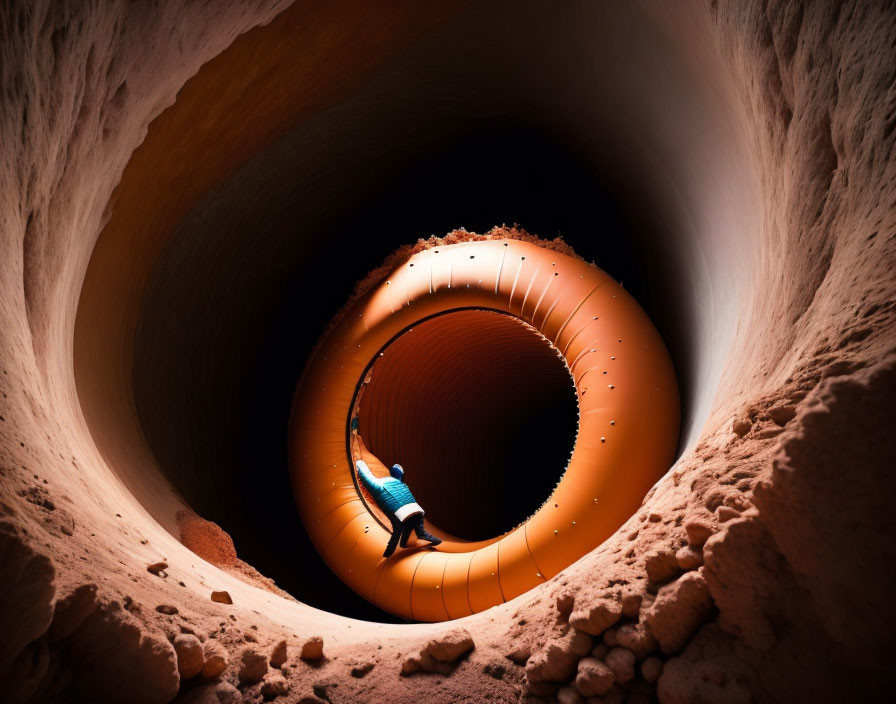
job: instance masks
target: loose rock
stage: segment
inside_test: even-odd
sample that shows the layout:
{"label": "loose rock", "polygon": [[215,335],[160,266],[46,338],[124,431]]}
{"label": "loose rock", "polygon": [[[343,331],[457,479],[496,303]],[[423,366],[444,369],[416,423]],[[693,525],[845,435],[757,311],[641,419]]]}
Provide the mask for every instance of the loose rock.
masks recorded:
{"label": "loose rock", "polygon": [[615,676],[613,672],[605,663],[594,657],[586,657],[579,662],[575,685],[578,691],[583,695],[587,697],[602,695],[609,691],[615,680]]}
{"label": "loose rock", "polygon": [[474,643],[470,633],[465,629],[455,629],[437,637],[428,643],[424,650],[437,660],[444,662],[452,662],[458,659],[460,656],[473,649]]}
{"label": "loose rock", "polygon": [[644,616],[645,623],[658,642],[663,653],[669,655],[679,652],[684,647],[700,625],[712,612],[713,602],[701,569],[687,573],[675,582],[660,589],[654,602],[646,612]]}
{"label": "loose rock", "polygon": [[261,686],[261,693],[265,700],[270,700],[286,694],[289,690],[289,684],[285,677],[280,672],[274,672],[266,676]]}
{"label": "loose rock", "polygon": [[310,661],[319,661],[323,656],[323,647],[324,643],[322,637],[318,636],[314,636],[310,638],[303,644],[300,655],[302,659]]}
{"label": "loose rock", "polygon": [[670,550],[663,549],[649,552],[646,557],[645,565],[649,581],[655,584],[661,584],[668,581],[677,575],[680,570],[674,553]]}
{"label": "loose rock", "polygon": [[614,647],[618,645],[617,634],[617,628],[610,628],[605,631],[603,635],[603,642],[606,646],[610,647]]}
{"label": "loose rock", "polygon": [[281,640],[274,645],[269,658],[270,666],[275,668],[279,668],[286,662],[288,657],[287,652],[287,644],[285,640]]}
{"label": "loose rock", "polygon": [[228,656],[226,651],[222,645],[215,640],[209,639],[204,643],[203,647],[204,663],[200,674],[203,680],[210,680],[218,677],[225,671],[228,661]]}
{"label": "loose rock", "polygon": [[697,548],[702,547],[707,540],[715,531],[713,524],[709,520],[703,519],[693,519],[685,523],[685,529],[689,546]]}
{"label": "loose rock", "polygon": [[174,615],[178,613],[177,607],[167,604],[162,604],[155,607],[155,610],[160,613],[168,615]]}
{"label": "loose rock", "polygon": [[557,700],[559,704],[581,704],[582,700],[578,692],[573,687],[568,686],[560,688],[557,694]]}
{"label": "loose rock", "polygon": [[619,620],[622,615],[622,605],[617,599],[600,599],[585,607],[574,609],[570,615],[569,622],[574,628],[594,636],[600,635]]}
{"label": "loose rock", "polygon": [[717,508],[715,513],[719,524],[721,524],[738,517],[742,514],[738,510],[729,506],[724,505],[717,507]]}
{"label": "loose rock", "polygon": [[591,656],[598,659],[602,659],[609,651],[609,646],[602,642],[600,642],[592,648]]}
{"label": "loose rock", "polygon": [[663,661],[659,657],[653,656],[642,661],[640,669],[642,678],[649,684],[654,684],[658,679],[662,672],[664,665]]}
{"label": "loose rock", "polygon": [[743,437],[752,429],[752,422],[747,418],[739,418],[734,420],[732,427],[733,432],[739,437]]}
{"label": "loose rock", "polygon": [[221,591],[212,591],[210,599],[214,602],[225,604],[233,604],[232,599],[228,592],[223,590]]}
{"label": "loose rock", "polygon": [[466,629],[459,628],[442,634],[430,641],[417,653],[406,658],[402,665],[401,674],[410,675],[420,671],[443,674],[449,674],[455,669],[457,661],[474,647],[473,639]]}
{"label": "loose rock", "polygon": [[152,563],[147,566],[147,571],[157,576],[167,576],[164,572],[168,567],[167,563],[163,561]]}
{"label": "loose rock", "polygon": [[173,645],[176,653],[178,670],[181,680],[189,679],[194,677],[202,672],[204,661],[204,657],[202,644],[195,635],[187,634],[179,634],[174,638]]}
{"label": "loose rock", "polygon": [[690,546],[685,546],[678,550],[675,556],[680,569],[687,570],[695,569],[703,564],[703,556],[701,551]]}
{"label": "loose rock", "polygon": [[604,662],[614,674],[616,682],[620,684],[624,684],[634,679],[635,673],[635,656],[630,650],[620,647],[616,647],[611,649],[605,657]]}
{"label": "loose rock", "polygon": [[622,626],[617,630],[616,639],[619,645],[631,651],[639,661],[657,649],[657,641],[642,622],[634,624],[626,624]]}
{"label": "loose rock", "polygon": [[246,684],[254,684],[260,681],[264,676],[268,669],[268,662],[266,657],[259,653],[254,647],[250,646],[244,649],[241,654],[239,663],[238,678],[241,683]]}

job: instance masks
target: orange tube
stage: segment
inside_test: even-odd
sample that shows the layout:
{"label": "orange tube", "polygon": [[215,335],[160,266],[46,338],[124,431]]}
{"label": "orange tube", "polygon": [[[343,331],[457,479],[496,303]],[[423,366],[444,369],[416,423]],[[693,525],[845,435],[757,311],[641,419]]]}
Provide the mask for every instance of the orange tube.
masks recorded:
{"label": "orange tube", "polygon": [[[356,592],[391,613],[419,621],[439,621],[470,615],[516,597],[553,576],[607,539],[638,507],[647,491],[670,466],[678,439],[680,412],[677,384],[667,349],[643,310],[623,288],[597,267],[525,241],[494,239],[438,247],[415,254],[350,307],[318,347],[294,399],[290,436],[291,480],[300,514],[313,542],[331,569]],[[350,431],[350,420],[373,362],[404,332],[433,316],[465,309],[497,311],[520,319],[539,331],[562,354],[574,380],[579,402],[579,433],[567,469],[551,496],[524,525],[492,539],[469,543],[430,527],[445,540],[436,552],[412,547],[385,559],[381,555],[389,536],[383,516],[363,499],[355,483],[352,456],[365,458],[375,474],[385,474],[385,467]]]}

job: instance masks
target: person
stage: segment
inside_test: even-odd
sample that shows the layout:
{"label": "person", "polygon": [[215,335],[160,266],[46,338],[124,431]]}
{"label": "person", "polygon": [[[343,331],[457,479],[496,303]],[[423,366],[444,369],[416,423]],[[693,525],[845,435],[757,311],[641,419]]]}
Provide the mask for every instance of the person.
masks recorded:
{"label": "person", "polygon": [[370,493],[378,506],[390,519],[392,526],[392,533],[382,557],[388,558],[393,554],[399,542],[401,547],[406,547],[411,531],[414,531],[419,539],[427,541],[433,546],[440,544],[442,540],[426,532],[424,525],[424,510],[419,505],[404,481],[404,471],[400,464],[394,464],[390,470],[391,476],[380,479],[374,476],[367,465],[363,460],[357,460],[356,464],[360,482]]}

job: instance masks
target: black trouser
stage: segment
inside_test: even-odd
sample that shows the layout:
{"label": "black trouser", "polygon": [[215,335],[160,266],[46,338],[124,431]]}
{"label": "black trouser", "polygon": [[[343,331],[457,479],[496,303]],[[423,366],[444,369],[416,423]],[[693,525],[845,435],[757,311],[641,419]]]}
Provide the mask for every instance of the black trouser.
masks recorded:
{"label": "black trouser", "polygon": [[382,557],[388,558],[393,554],[400,541],[400,547],[406,547],[412,530],[415,532],[418,538],[425,540],[435,541],[437,539],[426,531],[424,525],[424,516],[421,512],[408,517],[404,522],[400,521],[393,515],[389,516],[392,526],[392,534]]}

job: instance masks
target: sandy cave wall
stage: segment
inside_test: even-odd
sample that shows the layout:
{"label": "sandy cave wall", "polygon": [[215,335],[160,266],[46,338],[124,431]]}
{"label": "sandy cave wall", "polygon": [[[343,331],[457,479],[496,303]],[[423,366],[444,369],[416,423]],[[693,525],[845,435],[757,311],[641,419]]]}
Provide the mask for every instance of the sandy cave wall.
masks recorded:
{"label": "sandy cave wall", "polygon": [[[703,571],[720,618],[666,672],[659,688],[664,702],[705,685],[708,654],[728,677],[723,690],[779,695],[812,674],[817,691],[862,672],[860,685],[874,692],[886,644],[868,635],[868,609],[884,622],[892,622],[877,564],[892,564],[888,536],[886,476],[874,471],[886,457],[879,453],[845,454],[841,448],[856,436],[884,445],[892,398],[893,207],[893,17],[883,4],[770,4],[766,9],[714,3],[662,11],[658,19],[687,41],[694,27],[706,30],[689,45],[708,68],[718,67],[717,90],[729,101],[757,188],[756,220],[727,219],[718,199],[701,199],[720,183],[716,173],[698,170],[681,200],[708,206],[687,209],[703,238],[706,267],[720,281],[740,280],[743,294],[726,297],[713,314],[737,330],[732,354],[725,358],[710,337],[706,344],[723,376],[700,441],[659,485],[638,517],[634,557],[625,556],[630,526],[558,580],[577,585],[574,615],[613,592],[612,579],[643,580],[644,554],[681,540],[681,517],[728,508],[740,515],[708,542]],[[228,5],[231,11],[184,20],[180,4],[140,18],[121,5],[117,30],[114,12],[54,7],[45,15],[32,6],[3,10],[4,145],[3,188],[2,342],[3,533],[8,565],[28,565],[6,597],[35,607],[18,613],[19,636],[2,651],[7,661],[40,639],[52,617],[52,601],[76,583],[97,583],[104,598],[120,598],[153,552],[167,552],[188,583],[188,597],[178,596],[174,584],[137,581],[144,599],[176,598],[201,618],[215,618],[201,600],[209,580],[190,578],[196,572],[128,491],[172,496],[150,513],[164,522],[179,502],[156,473],[134,473],[126,489],[117,483],[123,473],[100,457],[80,415],[70,355],[77,291],[114,185],[152,116],[171,100],[184,80],[243,30],[270,18],[276,9]],[[521,642],[552,631],[555,615],[550,586],[476,621],[498,623],[476,646],[487,654],[514,611],[530,609],[529,628],[517,627]],[[264,629],[316,619],[202,565],[200,569],[265,614]],[[850,468],[851,512],[828,514],[828,532],[819,535],[816,508],[830,499],[825,490],[845,465]],[[135,618],[152,638],[165,631],[151,608],[137,618],[110,607],[91,627]],[[837,578],[858,564],[881,581],[855,586]],[[857,587],[866,606],[851,619],[836,607]],[[747,244],[745,256],[734,258],[716,236],[732,228],[731,240]],[[818,650],[835,648],[840,659],[832,669]],[[172,665],[161,639],[159,668]],[[176,674],[159,685],[176,692]],[[852,429],[830,443],[835,427]],[[841,569],[826,568],[832,551]],[[134,541],[135,527],[151,544]],[[339,623],[317,620],[341,634]],[[752,507],[755,482],[763,485]],[[154,45],[152,55],[133,50]],[[95,81],[79,78],[89,68]],[[807,481],[814,472],[827,481]]]}

